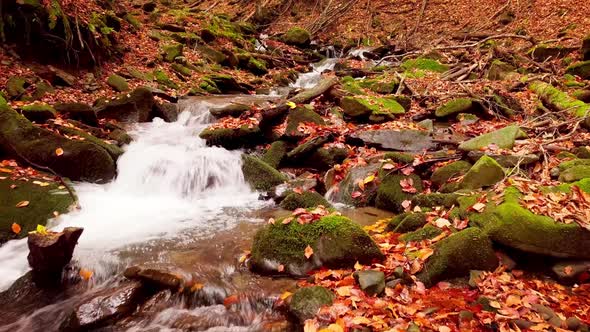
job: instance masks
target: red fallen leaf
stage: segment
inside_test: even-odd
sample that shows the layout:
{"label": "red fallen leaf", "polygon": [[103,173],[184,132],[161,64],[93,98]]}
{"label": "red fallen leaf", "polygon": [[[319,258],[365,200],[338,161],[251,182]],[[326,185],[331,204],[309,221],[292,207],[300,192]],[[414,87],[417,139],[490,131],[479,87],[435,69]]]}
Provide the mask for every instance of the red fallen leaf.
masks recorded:
{"label": "red fallen leaf", "polygon": [[279,272],[283,272],[285,268],[283,264],[279,264],[281,265],[278,265],[277,270]]}
{"label": "red fallen leaf", "polygon": [[569,276],[573,275],[573,271],[574,273],[572,266],[569,266],[569,265],[564,268],[564,273],[568,276]]}
{"label": "red fallen leaf", "polygon": [[11,227],[12,232],[16,234],[19,234],[21,231],[21,226],[19,224],[15,223],[13,223]]}
{"label": "red fallen leaf", "polygon": [[362,195],[362,193],[358,191],[356,191],[352,193],[351,196],[351,197],[356,199],[357,198],[361,197]]}
{"label": "red fallen leaf", "polygon": [[307,210],[304,208],[298,208],[294,210],[292,214],[294,216],[296,216],[307,213]]}
{"label": "red fallen leaf", "polygon": [[455,220],[454,218],[453,225],[454,227],[459,230],[465,229],[468,225],[469,221],[468,219],[460,219],[456,218]]}
{"label": "red fallen leaf", "polygon": [[289,217],[285,218],[282,222],[282,224],[289,224],[294,218],[292,217]]}
{"label": "red fallen leaf", "polygon": [[299,187],[297,187],[293,189],[293,192],[298,194],[302,194],[303,192],[303,188]]}
{"label": "red fallen leaf", "polygon": [[416,193],[417,191],[417,189],[413,187],[413,182],[412,178],[405,178],[401,180],[400,181],[400,186],[402,187],[402,191],[409,193]]}
{"label": "red fallen leaf", "polygon": [[411,206],[411,201],[409,200],[404,200],[401,205],[402,205],[402,207],[406,210],[408,210]]}
{"label": "red fallen leaf", "polygon": [[314,217],[312,214],[306,213],[308,214],[303,214],[299,216],[297,220],[299,224],[309,224],[313,219],[314,221]]}
{"label": "red fallen leaf", "polygon": [[401,170],[401,173],[407,176],[413,173],[414,169],[413,167],[406,167]]}
{"label": "red fallen leaf", "polygon": [[238,296],[234,294],[229,296],[224,299],[223,303],[226,308],[229,308],[230,306],[239,302],[239,298]]}

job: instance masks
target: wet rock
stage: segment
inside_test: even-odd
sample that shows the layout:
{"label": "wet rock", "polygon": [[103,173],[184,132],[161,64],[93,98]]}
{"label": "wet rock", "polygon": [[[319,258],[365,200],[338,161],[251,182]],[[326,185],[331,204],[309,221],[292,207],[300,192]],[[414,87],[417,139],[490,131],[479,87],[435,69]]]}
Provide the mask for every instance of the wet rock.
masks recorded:
{"label": "wet rock", "polygon": [[480,104],[476,100],[468,98],[459,98],[450,101],[437,108],[435,112],[436,117],[442,118],[454,115],[461,113],[480,113],[483,109]]}
{"label": "wet rock", "polygon": [[243,161],[242,168],[246,182],[248,182],[253,189],[258,190],[265,190],[267,191],[287,180],[287,178],[277,170],[270,166],[260,159],[249,155],[243,155],[242,158]]}
{"label": "wet rock", "polygon": [[566,72],[572,75],[578,76],[582,78],[583,79],[589,79],[590,77],[590,60],[588,61],[578,62],[571,65],[566,69]]}
{"label": "wet rock", "polygon": [[238,82],[235,78],[229,75],[217,74],[213,75],[210,75],[206,78],[213,82],[216,88],[222,93],[233,94],[237,94],[248,93],[249,87],[243,84]]}
{"label": "wet rock", "polygon": [[48,120],[56,118],[56,110],[48,104],[38,103],[22,106],[20,109],[22,115],[30,121],[38,123],[44,123]]}
{"label": "wet rock", "polygon": [[138,301],[142,298],[142,287],[140,282],[134,282],[129,284],[124,285],[111,289],[104,290],[92,295],[92,297],[77,305],[66,321],[62,326],[62,330],[69,331],[85,331],[98,328],[108,323],[132,313],[138,305]]}
{"label": "wet rock", "polygon": [[289,304],[289,312],[298,319],[301,324],[308,319],[314,318],[322,306],[328,306],[333,303],[335,296],[330,290],[320,286],[315,286],[311,287],[307,287],[299,289],[294,293]]}
{"label": "wet rock", "polygon": [[[37,167],[47,167],[62,176],[78,181],[100,182],[104,183],[112,179],[116,172],[116,165],[111,156],[102,148],[92,143],[78,140],[71,140],[44,129],[35,126],[25,118],[9,108],[0,108],[0,150],[7,155],[19,159],[23,159]],[[57,148],[63,150],[63,154],[58,155],[56,152]]]}
{"label": "wet rock", "polygon": [[467,228],[437,243],[434,248],[435,252],[426,262],[423,270],[417,276],[427,287],[431,286],[442,280],[458,277],[467,276],[471,270],[494,270],[498,265],[498,260],[494,252],[491,241],[484,232],[477,228]]}
{"label": "wet rock", "polygon": [[[362,206],[373,205],[377,190],[377,185],[374,181],[366,185],[362,196],[357,198],[352,197],[352,193],[359,191],[358,185],[359,181],[365,179],[368,175],[373,174],[378,171],[380,167],[380,163],[371,163],[371,164],[360,166],[356,166],[349,170],[346,176],[338,185],[338,191],[333,193],[332,199],[338,202],[356,206]],[[328,182],[326,187],[330,188]]]}
{"label": "wet rock", "polygon": [[229,128],[208,128],[202,131],[199,135],[200,138],[205,139],[208,146],[221,146],[227,149],[236,149],[244,147],[253,146],[263,141],[263,136],[259,127],[254,127],[250,128],[245,125],[235,129]]}
{"label": "wet rock", "polygon": [[98,119],[103,119],[104,118],[113,119],[122,122],[145,122],[150,121],[150,116],[154,103],[154,98],[151,92],[147,88],[140,87],[128,94],[122,94],[113,100],[99,100],[95,107]]}
{"label": "wet rock", "polygon": [[166,122],[174,122],[178,119],[179,109],[177,104],[173,103],[166,102],[162,103],[155,102],[152,111],[152,117],[157,117],[162,119]]}
{"label": "wet rock", "polygon": [[87,125],[94,126],[98,126],[98,119],[96,113],[93,108],[89,105],[82,103],[62,103],[54,105],[54,107],[58,114],[63,115],[70,119],[80,121]]}
{"label": "wet rock", "polygon": [[513,125],[485,134],[484,134],[464,142],[459,145],[459,149],[466,151],[482,150],[492,144],[493,144],[499,148],[511,149],[514,145],[516,139],[519,134],[520,130],[518,126]]}
{"label": "wet rock", "polygon": [[357,96],[353,97],[348,96],[341,99],[340,104],[346,116],[356,121],[363,122],[367,121],[377,123],[394,120],[396,115],[403,114],[405,113],[405,109],[395,99],[383,97],[383,98]]}
{"label": "wet rock", "polygon": [[225,106],[212,108],[209,111],[212,115],[218,118],[222,118],[227,116],[236,117],[240,117],[244,113],[250,110],[250,105],[232,103]]}
{"label": "wet rock", "polygon": [[84,131],[73,128],[66,126],[59,126],[60,133],[70,136],[77,136],[82,138],[86,141],[96,145],[107,151],[113,160],[116,162],[121,155],[123,154],[123,150],[118,146],[114,144],[110,144]]}
{"label": "wet rock", "polygon": [[311,37],[310,33],[306,30],[298,27],[294,27],[287,31],[282,37],[283,42],[289,45],[300,47],[307,47],[311,41]]}
{"label": "wet rock", "polygon": [[458,194],[452,193],[430,193],[428,194],[419,194],[412,198],[412,205],[416,206],[431,208],[443,206],[442,207],[450,208],[458,204]]}
{"label": "wet rock", "polygon": [[318,181],[313,174],[309,172],[305,172],[300,175],[296,178],[292,180],[289,180],[285,183],[276,186],[273,194],[273,198],[277,203],[281,203],[285,198],[287,196],[293,193],[295,189],[300,189],[304,191],[313,191],[317,189],[318,185]]}
{"label": "wet rock", "polygon": [[287,117],[287,125],[285,135],[288,137],[300,138],[306,136],[304,133],[299,132],[298,128],[300,124],[309,123],[320,125],[324,125],[324,121],[321,116],[312,110],[305,107],[298,107],[289,111]]}
{"label": "wet rock", "polygon": [[491,186],[502,180],[506,176],[503,169],[493,158],[484,155],[473,165],[465,175],[460,184],[460,189],[476,189]]}
{"label": "wet rock", "polygon": [[321,147],[307,157],[302,159],[297,162],[297,165],[304,167],[312,168],[320,171],[324,171],[329,169],[336,165],[341,163],[348,157],[349,151],[347,148],[343,147],[333,146],[327,147]]}
{"label": "wet rock", "polygon": [[505,167],[525,166],[533,164],[537,162],[541,158],[537,155],[533,154],[517,155],[519,154],[500,154],[486,153],[479,151],[471,151],[468,153],[468,157],[471,161],[475,161],[479,160],[482,156],[486,155],[495,160],[500,166]]}
{"label": "wet rock", "polygon": [[[252,257],[249,263],[252,270],[266,274],[304,276],[308,272],[319,267],[340,268],[352,267],[357,261],[363,264],[368,264],[373,261],[381,261],[384,256],[368,234],[357,224],[345,217],[333,215],[323,217],[319,220],[308,224],[300,224],[295,220],[283,225],[283,220],[279,220],[257,232],[252,247]],[[313,255],[308,259],[304,254],[308,244],[313,250]]]}
{"label": "wet rock", "polygon": [[299,161],[308,156],[314,153],[317,149],[321,147],[325,144],[330,142],[335,138],[330,133],[326,135],[320,136],[315,137],[304,143],[298,146],[289,152],[287,153],[287,157],[293,161]]}
{"label": "wet rock", "polygon": [[352,134],[347,137],[347,142],[350,144],[359,145],[360,142],[368,146],[384,150],[410,151],[417,152],[429,149],[434,146],[432,139],[426,132],[413,130],[396,130],[382,129],[380,130],[370,130],[362,131]]}
{"label": "wet rock", "polygon": [[321,195],[316,192],[306,191],[300,194],[294,192],[286,196],[284,200],[279,204],[283,209],[290,210],[294,210],[298,208],[312,208],[322,204],[325,207],[331,207],[331,204]]}
{"label": "wet rock", "polygon": [[109,133],[108,138],[117,142],[119,146],[127,145],[127,144],[131,143],[133,139],[123,130],[121,129],[115,129]]}
{"label": "wet rock", "polygon": [[125,78],[121,76],[116,74],[113,74],[108,77],[107,82],[108,85],[118,92],[124,92],[129,90],[129,85]]}
{"label": "wet rock", "polygon": [[286,156],[288,149],[288,144],[283,141],[276,141],[271,144],[269,148],[262,157],[262,160],[274,168],[278,168],[283,160]]}
{"label": "wet rock", "polygon": [[358,283],[360,287],[367,295],[371,296],[380,294],[384,291],[385,287],[385,275],[382,271],[372,270],[366,270],[362,271],[358,271],[353,274],[355,279]]}
{"label": "wet rock", "polygon": [[162,99],[171,103],[177,103],[178,101],[178,97],[160,89],[154,87],[148,86],[147,86],[143,88],[145,88],[151,92],[153,96],[158,97]]}
{"label": "wet rock", "polygon": [[415,188],[415,192],[422,192],[423,189],[422,184],[422,180],[417,175],[413,174],[406,176],[402,174],[390,174],[381,178],[381,184],[379,185],[375,199],[375,206],[381,209],[394,212],[399,212],[403,211],[402,202],[406,200],[411,200],[414,193],[409,192],[402,187],[401,183],[411,183],[413,188]]}
{"label": "wet rock", "polygon": [[167,269],[163,268],[155,268],[136,266],[127,268],[124,272],[124,276],[129,279],[142,281],[141,282],[146,285],[153,286],[159,289],[169,289],[175,291],[181,288],[184,284],[184,280],[182,276]]}
{"label": "wet rock", "polygon": [[433,172],[430,179],[432,183],[438,186],[441,186],[451,179],[460,176],[464,175],[472,166],[469,162],[461,160],[452,162],[444,166],[440,167]]}
{"label": "wet rock", "polygon": [[33,273],[33,279],[38,286],[48,286],[60,284],[63,268],[70,262],[75,247],[79,238],[83,232],[83,228],[71,227],[67,227],[61,232],[47,232],[43,233],[37,232],[30,233],[27,241],[29,252],[27,259]]}

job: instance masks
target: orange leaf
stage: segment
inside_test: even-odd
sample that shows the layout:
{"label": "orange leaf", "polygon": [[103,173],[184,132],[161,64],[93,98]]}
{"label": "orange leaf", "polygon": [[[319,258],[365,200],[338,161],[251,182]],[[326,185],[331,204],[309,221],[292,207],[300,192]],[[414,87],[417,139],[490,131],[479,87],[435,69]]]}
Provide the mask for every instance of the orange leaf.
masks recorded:
{"label": "orange leaf", "polygon": [[194,284],[193,284],[190,290],[193,292],[195,292],[202,289],[204,286],[204,284],[200,283],[196,283]]}
{"label": "orange leaf", "polygon": [[58,156],[60,156],[64,154],[64,150],[62,148],[58,148],[55,150],[55,154]]}
{"label": "orange leaf", "polygon": [[309,259],[313,254],[314,253],[313,248],[308,245],[305,249],[305,250],[304,254],[307,259]]}
{"label": "orange leaf", "polygon": [[30,202],[28,201],[21,201],[15,205],[17,206],[15,207],[20,208],[25,207],[29,205]]}
{"label": "orange leaf", "polygon": [[285,268],[283,264],[281,264],[277,267],[277,271],[279,272],[283,272]]}
{"label": "orange leaf", "polygon": [[0,168],[0,172],[8,173],[12,173],[13,171],[11,169],[5,168]]}
{"label": "orange leaf", "polygon": [[11,229],[15,234],[19,234],[21,231],[21,226],[19,224],[15,223],[13,223],[11,227]]}
{"label": "orange leaf", "polygon": [[81,270],[80,268],[79,274],[81,278],[87,281],[93,276],[93,271],[86,269],[82,268]]}
{"label": "orange leaf", "polygon": [[234,294],[229,296],[224,299],[223,303],[226,308],[230,306],[239,302],[239,300],[238,296]]}
{"label": "orange leaf", "polygon": [[303,193],[303,189],[301,187],[297,187],[293,189],[293,192],[298,194],[302,194]]}

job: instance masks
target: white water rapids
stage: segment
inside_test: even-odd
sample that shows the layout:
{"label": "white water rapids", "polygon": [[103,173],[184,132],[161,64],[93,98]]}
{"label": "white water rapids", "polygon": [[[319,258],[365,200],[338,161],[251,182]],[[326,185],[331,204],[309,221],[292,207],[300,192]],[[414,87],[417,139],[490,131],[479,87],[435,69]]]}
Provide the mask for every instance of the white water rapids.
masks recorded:
{"label": "white water rapids", "polygon": [[[61,216],[50,222],[50,228],[58,231],[68,226],[84,227],[84,231],[75,250],[75,258],[81,266],[92,269],[99,274],[105,267],[105,262],[116,262],[115,249],[157,238],[174,237],[182,238],[183,232],[190,229],[190,237],[204,236],[232,226],[230,218],[218,218],[226,207],[254,208],[260,205],[257,194],[251,191],[243,179],[240,152],[205,146],[205,141],[197,136],[211,121],[208,110],[210,105],[206,102],[189,103],[176,122],[170,123],[157,119],[150,123],[136,125],[130,132],[135,140],[125,148],[125,153],[118,159],[118,176],[113,182],[103,185],[80,183],[75,185],[81,209]],[[26,239],[10,241],[0,248],[0,291],[5,289],[29,269],[26,257],[28,251]]]}

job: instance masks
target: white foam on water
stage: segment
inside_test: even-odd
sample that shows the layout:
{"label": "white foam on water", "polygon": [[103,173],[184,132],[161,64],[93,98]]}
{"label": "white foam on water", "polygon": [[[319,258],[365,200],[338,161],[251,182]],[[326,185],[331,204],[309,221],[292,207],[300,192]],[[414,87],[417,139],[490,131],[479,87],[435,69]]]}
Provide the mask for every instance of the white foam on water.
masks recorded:
{"label": "white foam on water", "polygon": [[337,58],[328,58],[318,63],[314,64],[311,71],[307,73],[300,74],[298,78],[295,83],[291,84],[291,87],[298,88],[302,88],[306,89],[315,87],[320,81],[322,76],[320,75],[324,72],[329,70],[333,70],[338,60]]}

